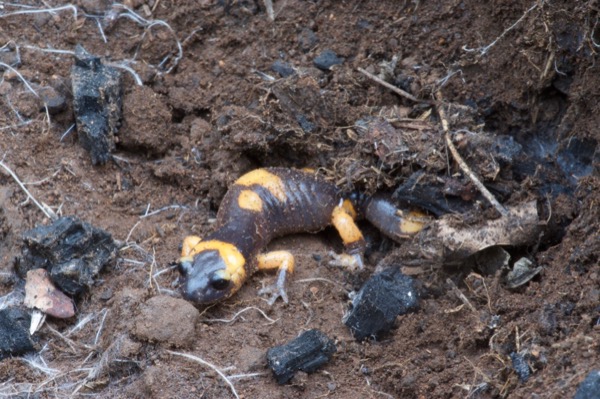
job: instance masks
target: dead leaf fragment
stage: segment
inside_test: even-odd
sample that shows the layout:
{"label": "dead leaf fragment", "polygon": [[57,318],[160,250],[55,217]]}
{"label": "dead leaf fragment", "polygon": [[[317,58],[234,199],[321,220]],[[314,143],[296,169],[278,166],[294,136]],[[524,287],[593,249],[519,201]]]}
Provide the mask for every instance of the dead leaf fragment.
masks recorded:
{"label": "dead leaf fragment", "polygon": [[49,315],[58,318],[69,318],[75,315],[74,305],[71,299],[62,292],[57,289],[49,278],[46,270],[40,268],[28,271],[26,279],[25,290],[26,293],[24,303],[28,308],[36,308]]}

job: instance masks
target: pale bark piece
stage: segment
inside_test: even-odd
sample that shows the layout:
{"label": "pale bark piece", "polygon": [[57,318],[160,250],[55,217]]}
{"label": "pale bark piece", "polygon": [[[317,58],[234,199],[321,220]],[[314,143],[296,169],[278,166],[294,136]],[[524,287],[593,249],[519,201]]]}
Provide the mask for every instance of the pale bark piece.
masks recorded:
{"label": "pale bark piece", "polygon": [[49,278],[48,273],[45,269],[34,269],[27,272],[25,288],[26,294],[24,304],[30,308],[36,308],[49,315],[58,318],[69,318],[75,316],[75,311],[73,301],[66,295],[57,289]]}
{"label": "pale bark piece", "polygon": [[405,250],[412,258],[407,260],[408,265],[415,256],[430,262],[445,264],[460,263],[473,254],[493,246],[509,246],[520,247],[534,244],[538,238],[541,226],[537,209],[536,200],[507,208],[507,214],[496,219],[480,221],[480,223],[467,225],[462,223],[457,219],[457,215],[447,215],[432,223],[414,238],[411,243],[407,245]]}

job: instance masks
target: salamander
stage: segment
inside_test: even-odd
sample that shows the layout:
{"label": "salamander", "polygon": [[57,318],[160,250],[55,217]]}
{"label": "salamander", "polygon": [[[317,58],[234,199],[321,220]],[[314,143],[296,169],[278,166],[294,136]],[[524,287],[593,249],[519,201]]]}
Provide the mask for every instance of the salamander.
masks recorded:
{"label": "salamander", "polygon": [[252,171],[242,176],[231,186],[223,199],[218,211],[214,231],[203,239],[197,236],[188,236],[183,240],[179,269],[182,276],[181,290],[184,298],[192,302],[202,304],[215,302],[232,296],[256,270],[279,270],[276,283],[261,290],[258,294],[271,294],[269,303],[273,304],[280,296],[287,303],[288,299],[285,289],[286,275],[294,270],[294,256],[288,251],[261,252],[274,237],[301,232],[317,232],[331,225],[339,232],[346,250],[345,254],[335,254],[331,264],[363,268],[362,254],[365,248],[365,239],[354,221],[360,216],[366,218],[386,235],[397,241],[401,238],[418,232],[423,226],[423,219],[405,216],[383,195],[367,196],[356,192],[346,196],[333,184],[316,175],[313,171],[282,168],[265,168]]}

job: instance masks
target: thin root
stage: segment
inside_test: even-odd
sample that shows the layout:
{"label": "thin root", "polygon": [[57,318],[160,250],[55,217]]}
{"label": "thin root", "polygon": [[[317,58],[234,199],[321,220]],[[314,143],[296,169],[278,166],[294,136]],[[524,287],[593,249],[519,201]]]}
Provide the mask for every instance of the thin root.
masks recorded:
{"label": "thin root", "polygon": [[232,392],[236,399],[240,399],[240,398],[234,386],[226,375],[218,368],[214,365],[196,356],[184,353],[167,350],[166,352],[173,355],[184,357],[188,359],[199,363],[215,371],[226,383],[230,388]]}

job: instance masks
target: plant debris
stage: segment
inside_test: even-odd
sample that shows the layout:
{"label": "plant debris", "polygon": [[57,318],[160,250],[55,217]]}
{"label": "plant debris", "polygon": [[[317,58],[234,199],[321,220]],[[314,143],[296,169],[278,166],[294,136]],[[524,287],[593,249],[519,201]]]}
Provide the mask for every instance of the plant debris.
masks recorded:
{"label": "plant debris", "polygon": [[420,255],[423,261],[443,264],[458,263],[463,261],[470,256],[491,246],[513,246],[517,247],[530,245],[536,242],[540,229],[540,224],[537,209],[536,200],[507,208],[507,214],[496,219],[488,219],[468,225],[460,222],[454,215],[447,215],[429,224],[428,228],[419,233],[411,243],[407,253]]}
{"label": "plant debris", "polygon": [[525,284],[538,274],[540,273],[543,268],[541,266],[533,267],[533,262],[527,258],[523,257],[516,261],[514,265],[512,270],[507,274],[506,279],[506,283],[509,288],[517,288]]}

